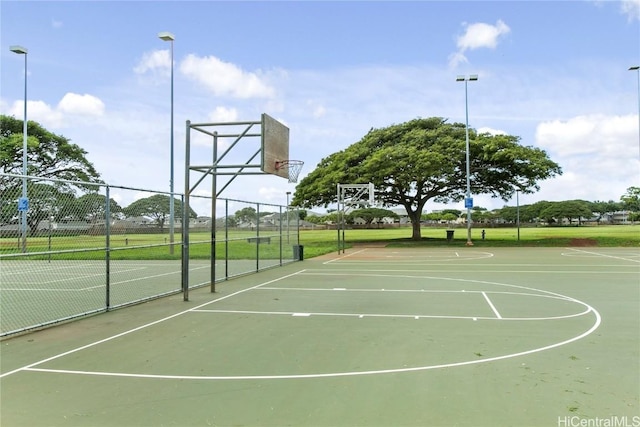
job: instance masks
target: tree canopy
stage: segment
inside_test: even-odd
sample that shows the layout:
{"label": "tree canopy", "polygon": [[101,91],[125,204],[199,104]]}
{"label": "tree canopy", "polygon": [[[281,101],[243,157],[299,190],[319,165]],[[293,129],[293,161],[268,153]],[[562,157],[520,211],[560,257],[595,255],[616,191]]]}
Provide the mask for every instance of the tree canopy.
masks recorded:
{"label": "tree canopy", "polygon": [[588,202],[581,200],[568,200],[570,201],[552,202],[540,212],[540,217],[545,218],[550,222],[554,218],[558,220],[565,218],[569,221],[570,225],[573,221],[573,219],[577,219],[580,224],[582,218],[589,218],[593,215]]}
{"label": "tree canopy", "polygon": [[[97,188],[90,183],[101,183],[100,176],[93,164],[86,159],[87,152],[64,137],[48,131],[35,121],[27,121],[27,175],[42,178],[56,178],[47,185],[30,180],[27,181],[27,195],[31,202],[27,216],[27,225],[32,230],[36,229],[39,222],[51,216],[58,217],[64,213],[55,208],[54,201],[72,197],[75,188],[92,191]],[[10,116],[0,115],[0,173],[23,175],[23,121]],[[0,198],[0,220],[4,222],[11,221],[18,213],[18,200],[21,193],[22,181],[17,179],[2,179],[0,183],[0,191],[5,197]]]}
{"label": "tree canopy", "polygon": [[621,195],[621,200],[624,205],[624,208],[633,211],[640,211],[640,187],[633,186],[628,188],[626,193],[622,197]]}
{"label": "tree canopy", "polygon": [[355,210],[348,214],[347,219],[347,223],[353,224],[358,218],[366,223],[364,224],[371,224],[374,222],[380,222],[385,218],[389,218],[394,220],[398,220],[399,216],[394,212],[389,210],[377,208],[364,208]]}
{"label": "tree canopy", "polygon": [[[161,194],[157,194],[149,197],[137,200],[122,210],[124,214],[130,217],[135,216],[145,216],[154,220],[160,229],[163,229],[166,222],[170,215],[170,196]],[[174,198],[174,214],[176,213],[180,217],[183,210],[183,204],[181,199]],[[189,213],[189,218],[197,218],[196,212],[190,208]]]}
{"label": "tree canopy", "polygon": [[241,223],[257,223],[258,215],[256,209],[252,207],[245,207],[235,212],[234,216],[237,221]]}
{"label": "tree canopy", "polygon": [[[54,178],[71,181],[94,182],[101,182],[99,179],[100,175],[92,164],[86,157],[87,152],[66,138],[48,131],[35,121],[27,121],[27,174],[45,178]],[[0,115],[0,172],[16,174],[22,174],[23,170],[22,156],[23,152],[23,121],[10,116]]]}
{"label": "tree canopy", "polygon": [[[345,149],[321,160],[317,167],[298,184],[292,204],[301,207],[327,206],[337,201],[336,184],[374,183],[377,199],[385,207],[404,206],[412,223],[413,239],[420,239],[420,216],[427,201],[432,200],[442,203],[464,200],[466,191],[466,148],[465,125],[458,123],[449,124],[443,117],[421,118],[379,129],[372,129],[359,141]],[[518,190],[523,193],[533,193],[539,189],[538,182],[562,173],[560,166],[551,160],[545,151],[534,147],[520,145],[520,137],[505,135],[478,134],[474,129],[469,129],[470,143],[470,178],[472,194],[487,194],[507,200]]]}

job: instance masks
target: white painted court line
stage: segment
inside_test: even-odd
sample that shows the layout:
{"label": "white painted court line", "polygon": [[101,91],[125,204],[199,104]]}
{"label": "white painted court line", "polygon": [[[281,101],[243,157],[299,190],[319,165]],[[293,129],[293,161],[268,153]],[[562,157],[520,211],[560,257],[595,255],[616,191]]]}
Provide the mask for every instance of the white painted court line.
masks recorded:
{"label": "white painted court line", "polygon": [[498,319],[502,319],[502,317],[495,307],[491,300],[489,298],[485,291],[481,292],[483,296]]}
{"label": "white painted court line", "polygon": [[592,255],[595,255],[600,257],[609,258],[627,261],[640,263],[640,260],[632,259],[629,258],[610,255],[600,253],[596,252],[583,250],[572,248],[565,248],[567,249],[581,253]]}
{"label": "white painted court line", "polygon": [[[314,288],[292,287],[262,287],[256,290],[269,290],[282,291],[280,290],[307,292],[305,291],[318,292],[331,292],[335,291],[346,292],[352,292],[356,293],[361,292],[373,292],[396,293],[471,293],[480,293],[481,291],[450,290],[440,289],[393,289],[371,288],[354,288],[350,289],[344,288]],[[395,277],[394,275],[389,277]]]}
{"label": "white painted court line", "polygon": [[601,316],[596,310],[589,306],[589,312],[593,312],[596,319],[591,328],[581,334],[563,341],[545,346],[515,353],[493,357],[452,363],[404,368],[362,371],[357,371],[288,375],[267,375],[209,376],[162,375],[109,372],[74,371],[70,370],[41,369],[30,367],[22,369],[40,372],[98,376],[145,378],[178,380],[213,380],[217,381],[226,380],[272,380],[305,379],[373,375],[407,372],[414,372],[472,365],[509,359],[532,354],[560,347],[579,340],[593,333],[601,323]]}
{"label": "white painted court line", "polygon": [[331,260],[325,262],[322,264],[329,264],[349,257],[366,251],[366,249],[362,249],[346,255],[340,257],[340,256]]}
{"label": "white painted court line", "polygon": [[[315,312],[304,312],[305,317],[316,316],[355,317],[361,318],[368,317],[405,318],[426,319],[430,318],[441,319],[460,319],[525,321],[556,320],[582,316],[588,314],[590,310],[587,305],[573,298],[540,290],[535,293],[524,291],[515,292],[511,291],[491,291],[460,289],[391,289],[369,288],[323,288],[277,287],[264,286],[254,290],[262,291],[313,292],[330,293],[334,292],[349,293],[395,293],[418,294],[481,294],[494,313],[494,317],[465,316],[449,314],[437,315],[421,313],[386,314],[376,313]],[[581,311],[553,316],[531,317],[503,317],[489,298],[489,294],[506,295],[521,297],[548,298],[577,304],[587,308]],[[199,309],[194,312],[241,314],[270,315],[301,316],[300,312],[284,311],[245,310]],[[492,283],[496,285],[520,288],[524,290],[536,290],[532,288],[520,287],[516,285]],[[479,282],[465,279],[448,279],[460,282]],[[485,284],[490,282],[480,282]]]}
{"label": "white painted court line", "polygon": [[208,305],[257,288],[291,277],[305,271],[300,269],[300,271],[271,280],[252,287],[241,290],[217,299],[202,304],[192,308],[140,326],[98,341],[64,352],[5,373],[0,374],[0,379],[24,370],[30,370],[34,367],[39,365],[101,344],[155,325],[163,322],[194,311]]}
{"label": "white painted court line", "polygon": [[471,316],[449,315],[407,314],[391,314],[369,313],[308,312],[310,313],[263,311],[239,310],[227,310],[205,309],[194,310],[194,313],[244,314],[272,316],[307,317],[319,316],[326,317],[352,317],[360,319],[367,318],[403,318],[424,319],[470,320],[503,321],[538,321],[559,320],[580,317],[586,315],[592,311],[588,306],[583,311],[570,314],[556,316],[536,317],[503,317]]}
{"label": "white painted court line", "polygon": [[60,292],[64,293],[69,292],[81,292],[87,289],[75,288],[76,289],[70,288],[4,288],[0,290],[0,292],[4,291],[23,292]]}
{"label": "white painted court line", "polygon": [[[588,330],[577,336],[552,344],[515,353],[507,354],[484,359],[466,361],[437,365],[421,366],[379,370],[319,373],[282,375],[253,375],[219,376],[163,375],[110,372],[81,371],[35,368],[40,364],[110,340],[178,316],[190,312],[222,312],[222,310],[213,310],[203,309],[205,306],[241,293],[256,289],[260,289],[264,286],[300,274],[304,274],[305,270],[299,271],[234,293],[173,315],[83,347],[49,358],[1,375],[0,378],[22,370],[29,371],[83,375],[142,378],[196,380],[238,380],[291,379],[336,377],[370,375],[404,372],[412,372],[469,365],[507,359],[539,352],[562,346],[586,337],[598,328],[601,322],[601,316],[593,307],[577,299],[553,292],[523,286],[482,281],[458,279],[447,279],[468,282],[493,284],[533,292],[535,296],[546,296],[577,303],[587,308],[582,313],[559,317],[571,317],[593,313],[595,317],[595,322]],[[493,317],[485,318],[477,318],[464,317],[464,319],[497,321],[506,319]],[[315,313],[311,313],[290,312],[289,315],[300,314],[307,318]],[[361,319],[366,318],[367,314],[351,314]],[[422,316],[406,315],[406,317],[420,318]],[[530,320],[528,319],[508,319],[512,320]],[[374,315],[378,316],[389,316],[387,315]],[[450,315],[444,318],[452,318]]]}
{"label": "white painted court line", "polygon": [[470,319],[495,320],[495,317],[442,315],[412,314],[391,314],[369,313],[349,313],[327,312],[312,312],[306,313],[282,311],[283,312],[265,311],[237,310],[198,309],[193,311],[199,313],[215,313],[238,314],[273,315],[279,315],[295,317],[310,317],[314,316],[331,317],[342,317],[369,318],[385,318],[436,319]]}
{"label": "white painted court line", "polygon": [[[589,266],[576,270],[552,270],[548,269],[542,270],[494,270],[484,269],[472,270],[465,268],[464,270],[456,269],[429,269],[427,273],[446,273],[467,274],[490,273],[512,274],[513,273],[533,274],[554,273],[565,274],[569,273],[574,274],[580,273],[607,274],[638,274],[637,266],[633,265],[620,266],[601,265],[597,266]],[[396,269],[350,269],[320,270],[308,269],[306,275],[333,275],[335,276],[353,274],[360,272],[398,273],[398,272],[407,273],[414,273],[418,274],[426,272],[422,270]],[[625,268],[634,269],[631,271],[612,271],[608,270],[604,271],[591,270],[587,268]],[[326,271],[326,273],[314,273],[314,271]],[[423,277],[421,276],[407,276],[410,277]]]}
{"label": "white painted court line", "polygon": [[388,259],[386,260],[377,259],[376,262],[400,264],[414,264],[429,261],[438,261],[442,262],[453,261],[460,261],[484,259],[494,257],[494,253],[481,251],[470,254],[461,254],[455,251],[445,252],[428,250],[421,254],[417,255],[410,255],[396,251],[390,255],[386,254],[380,255],[376,255],[381,251],[373,248],[367,248],[342,256],[338,257],[322,263],[326,265],[334,263],[337,264],[370,264],[371,260],[362,259],[360,260],[354,260],[348,259],[352,256],[366,252],[373,253],[370,257],[375,258],[383,257]]}

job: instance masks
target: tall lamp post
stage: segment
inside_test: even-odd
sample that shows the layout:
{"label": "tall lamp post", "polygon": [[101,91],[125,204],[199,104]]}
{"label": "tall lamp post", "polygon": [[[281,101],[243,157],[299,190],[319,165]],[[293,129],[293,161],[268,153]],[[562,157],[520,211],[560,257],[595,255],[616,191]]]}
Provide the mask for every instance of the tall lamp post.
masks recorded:
{"label": "tall lamp post", "polygon": [[633,66],[629,68],[629,71],[636,71],[637,75],[638,83],[638,111],[639,131],[639,151],[640,149],[640,66]]}
{"label": "tall lamp post", "polygon": [[18,208],[21,213],[21,239],[22,251],[26,253],[26,238],[27,216],[28,205],[27,188],[27,137],[28,139],[27,130],[27,56],[28,50],[21,46],[16,45],[14,46],[10,46],[10,50],[15,53],[24,55],[24,107],[23,130],[23,163],[22,196],[18,204]]}
{"label": "tall lamp post", "polygon": [[173,49],[175,36],[169,32],[161,32],[157,35],[161,40],[170,42],[171,70],[171,81],[170,120],[171,124],[170,125],[170,203],[169,207],[170,211],[169,231],[170,237],[170,254],[174,254],[174,224],[175,220],[174,207],[174,53],[174,49]]}
{"label": "tall lamp post", "polygon": [[467,209],[467,246],[472,246],[473,244],[471,238],[471,209],[473,206],[473,201],[471,197],[470,182],[470,154],[469,135],[468,112],[468,81],[478,81],[478,75],[468,75],[470,76],[459,75],[456,79],[457,82],[465,82],[465,120],[466,142],[466,189],[465,206]]}

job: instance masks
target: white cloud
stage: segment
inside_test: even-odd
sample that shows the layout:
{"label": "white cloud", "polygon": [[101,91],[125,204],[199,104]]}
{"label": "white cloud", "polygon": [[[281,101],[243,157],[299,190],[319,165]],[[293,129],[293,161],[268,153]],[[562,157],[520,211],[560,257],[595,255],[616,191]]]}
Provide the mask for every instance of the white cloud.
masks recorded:
{"label": "white cloud", "polygon": [[621,14],[626,15],[629,22],[636,20],[640,20],[640,0],[621,0],[617,2],[613,2],[609,0],[588,0],[597,7],[603,7],[608,4],[614,4],[618,5]]}
{"label": "white cloud", "polygon": [[318,118],[319,118],[325,115],[326,114],[326,110],[324,106],[320,105],[318,106],[316,106],[313,112],[313,117]]}
{"label": "white cloud", "polygon": [[628,157],[631,148],[627,142],[635,140],[634,135],[637,131],[637,115],[620,116],[588,115],[586,116],[578,116],[565,121],[559,120],[541,123],[536,130],[536,140],[538,145],[563,157],[594,153],[599,153],[597,161],[601,161],[603,155],[610,155],[616,157]]}
{"label": "white cloud", "polygon": [[[38,122],[45,127],[53,130],[62,128],[76,117],[99,116],[103,116],[105,108],[104,103],[98,98],[89,94],[81,95],[71,93],[67,93],[60,101],[55,108],[43,101],[37,100],[27,102],[27,119]],[[22,120],[24,113],[24,101],[15,101],[10,105],[2,104],[2,113],[7,114]]]}
{"label": "white cloud", "polygon": [[481,127],[477,129],[478,134],[479,133],[488,133],[492,135],[507,135],[508,133],[506,131],[493,129],[489,127]]}
{"label": "white cloud", "polygon": [[104,115],[105,106],[103,102],[97,97],[87,94],[81,95],[73,93],[67,93],[58,104],[58,110],[64,113],[71,114],[99,116]]}
{"label": "white cloud", "polygon": [[480,48],[491,48],[493,49],[497,46],[499,37],[504,35],[510,32],[510,28],[501,20],[497,20],[496,26],[484,23],[467,24],[465,33],[462,36],[458,37],[457,44],[459,51],[463,52],[467,50],[472,50]]}
{"label": "white cloud", "polygon": [[[46,127],[56,128],[61,126],[62,122],[62,114],[54,109],[43,101],[27,101],[27,119],[38,122]],[[7,115],[13,116],[22,121],[24,114],[24,102],[20,99],[19,101],[15,101],[5,110]]]}
{"label": "white cloud", "polygon": [[233,122],[238,121],[238,110],[235,108],[229,108],[220,106],[215,108],[215,110],[208,115],[209,119],[213,122]]}
{"label": "white cloud", "polygon": [[134,72],[138,74],[143,74],[149,71],[159,71],[168,75],[169,75],[171,68],[171,59],[169,50],[157,50],[147,53],[145,53],[139,63],[134,68]]}
{"label": "white cloud", "polygon": [[449,56],[449,65],[454,68],[461,63],[468,62],[464,52],[468,50],[473,50],[481,48],[486,48],[495,49],[501,37],[509,33],[511,30],[502,20],[498,20],[495,25],[483,23],[464,24],[466,28],[464,33],[458,37],[456,43],[458,51]]}
{"label": "white cloud", "polygon": [[282,188],[268,187],[261,187],[258,189],[258,193],[261,199],[266,203],[275,203],[281,200],[283,192]]}
{"label": "white cloud", "polygon": [[468,63],[468,60],[464,54],[460,52],[456,52],[449,55],[448,60],[449,64],[451,68],[455,68],[459,65],[464,63]]}
{"label": "white cloud", "polygon": [[312,113],[312,117],[316,118],[320,118],[324,116],[325,116],[326,112],[327,112],[325,106],[317,102],[312,100],[308,100],[306,103],[308,108],[310,108]]}
{"label": "white cloud", "polygon": [[63,24],[62,21],[56,20],[57,19],[52,19],[51,24],[54,29],[62,28]]}
{"label": "white cloud", "polygon": [[186,57],[182,62],[180,66],[180,71],[186,76],[205,86],[214,94],[220,96],[231,96],[237,98],[269,98],[275,96],[275,90],[256,73],[245,71],[233,64],[221,60],[213,56],[210,56],[201,58],[191,54]]}
{"label": "white cloud", "polygon": [[623,14],[628,15],[629,22],[630,21],[636,20],[640,21],[640,0],[621,0],[621,10]]}
{"label": "white cloud", "polygon": [[539,200],[575,199],[596,200],[617,199],[631,183],[636,182],[640,171],[638,163],[638,134],[637,126],[638,120],[637,115],[615,116],[595,115],[578,116],[564,121],[559,120],[540,123],[536,131],[536,145],[548,151],[550,158],[559,164],[566,173],[542,185],[543,191],[535,197]]}

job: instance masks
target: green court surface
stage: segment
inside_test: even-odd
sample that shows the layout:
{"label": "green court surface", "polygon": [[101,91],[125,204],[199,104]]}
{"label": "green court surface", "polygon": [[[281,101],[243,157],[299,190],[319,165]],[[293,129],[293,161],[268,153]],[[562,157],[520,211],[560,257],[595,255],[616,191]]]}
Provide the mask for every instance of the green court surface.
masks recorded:
{"label": "green court surface", "polygon": [[205,287],[191,292],[189,302],[176,295],[1,341],[0,426],[17,426],[553,426],[598,425],[640,426],[640,249],[634,248],[402,248],[359,247],[222,282],[212,294]]}

